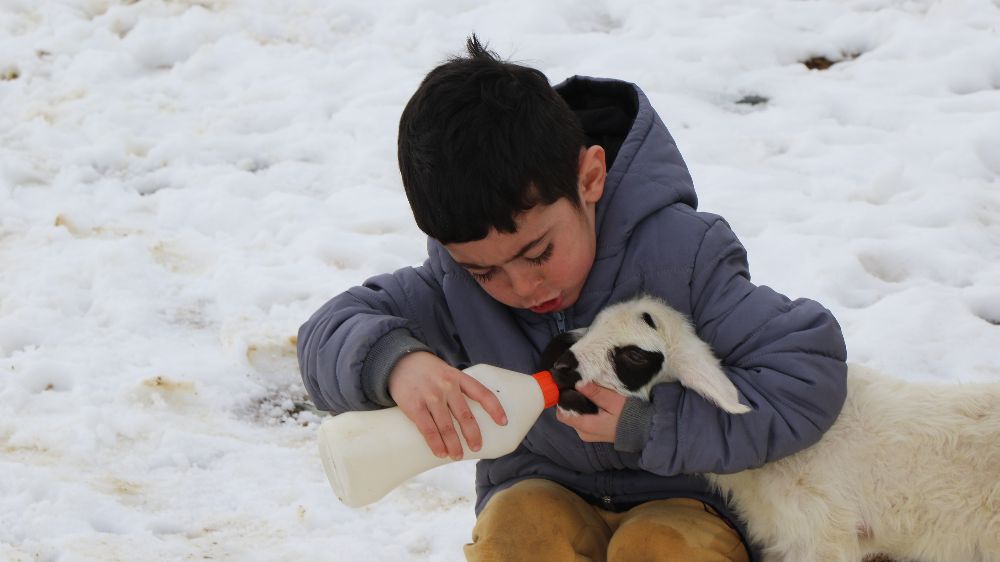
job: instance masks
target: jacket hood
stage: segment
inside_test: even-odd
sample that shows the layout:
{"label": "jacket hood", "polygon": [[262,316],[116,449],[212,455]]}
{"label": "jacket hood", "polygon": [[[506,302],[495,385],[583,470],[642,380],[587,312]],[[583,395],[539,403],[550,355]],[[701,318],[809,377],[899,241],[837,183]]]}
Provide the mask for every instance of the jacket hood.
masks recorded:
{"label": "jacket hood", "polygon": [[[599,144],[606,149],[608,170],[603,194],[596,207],[597,248],[594,262],[580,297],[571,309],[579,321],[589,321],[607,302],[608,296],[606,289],[617,275],[624,258],[624,250],[633,231],[644,219],[670,205],[683,204],[696,209],[697,199],[690,174],[672,137],[642,91],[634,84],[617,80],[575,76],[554,87],[580,118],[589,145]],[[455,263],[442,245],[436,240],[428,238],[429,265],[439,278],[451,277],[451,282],[467,284],[477,292],[481,290],[471,276]],[[545,322],[546,315],[538,315],[528,310],[513,310],[513,314],[529,324]],[[499,303],[491,302],[492,307],[503,307]]]}
{"label": "jacket hood", "polygon": [[597,261],[618,254],[624,247],[635,226],[650,215],[667,206],[680,202],[696,209],[697,199],[692,179],[674,140],[645,95],[635,84],[616,80],[575,76],[554,87],[579,116],[590,144],[599,144],[606,149],[608,170],[604,192],[596,208]]}

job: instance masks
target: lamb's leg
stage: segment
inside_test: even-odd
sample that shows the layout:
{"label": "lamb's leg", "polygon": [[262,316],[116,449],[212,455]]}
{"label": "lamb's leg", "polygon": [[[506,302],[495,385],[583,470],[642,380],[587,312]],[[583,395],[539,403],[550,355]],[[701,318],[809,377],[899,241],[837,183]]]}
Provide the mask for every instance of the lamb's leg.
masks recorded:
{"label": "lamb's leg", "polygon": [[764,557],[765,562],[801,562],[805,561],[828,562],[859,562],[860,558],[854,557],[840,553],[829,552],[824,554],[809,552],[804,553],[799,551],[794,551],[789,554],[776,558]]}
{"label": "lamb's leg", "polygon": [[856,537],[851,535],[835,536],[831,534],[823,537],[819,540],[814,540],[793,545],[781,553],[765,554],[764,558],[765,562],[801,562],[805,561],[826,562],[859,562],[861,558],[861,550]]}
{"label": "lamb's leg", "polygon": [[995,545],[986,546],[980,545],[980,552],[982,555],[982,562],[1000,562],[1000,541],[991,541]]}
{"label": "lamb's leg", "polygon": [[862,562],[896,562],[891,558],[887,555],[883,554],[872,554],[874,555],[869,555],[864,558]]}

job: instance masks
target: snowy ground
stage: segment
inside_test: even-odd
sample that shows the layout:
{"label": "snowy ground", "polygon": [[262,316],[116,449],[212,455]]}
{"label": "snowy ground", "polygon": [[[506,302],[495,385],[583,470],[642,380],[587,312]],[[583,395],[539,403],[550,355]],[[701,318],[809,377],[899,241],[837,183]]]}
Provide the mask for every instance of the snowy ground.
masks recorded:
{"label": "snowy ground", "polygon": [[[755,280],[793,296],[812,296],[832,308],[844,326],[852,358],[912,378],[952,382],[1000,379],[1000,0],[885,0],[604,2],[576,0],[433,1],[213,0],[0,0],[0,561],[290,560],[459,560],[473,522],[471,462],[434,470],[370,507],[356,512],[339,504],[326,484],[315,448],[315,417],[293,406],[303,398],[291,339],[300,324],[326,299],[369,275],[422,261],[424,241],[410,218],[395,166],[395,128],[402,106],[426,71],[460,47],[473,29],[501,53],[539,67],[555,82],[574,73],[628,78],[644,88],[676,137],[699,187],[703,209],[725,215],[748,248]],[[802,62],[817,56],[838,62],[827,70],[809,70]]]}

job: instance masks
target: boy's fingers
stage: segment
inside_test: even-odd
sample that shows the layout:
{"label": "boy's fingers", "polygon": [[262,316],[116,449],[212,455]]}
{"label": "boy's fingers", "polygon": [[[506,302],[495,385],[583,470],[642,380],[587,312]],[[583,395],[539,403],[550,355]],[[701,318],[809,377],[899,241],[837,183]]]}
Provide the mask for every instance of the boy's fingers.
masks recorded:
{"label": "boy's fingers", "polygon": [[477,421],[469,407],[464,394],[459,392],[449,398],[449,403],[451,411],[458,423],[466,442],[472,451],[476,451],[480,450],[482,442],[482,436]]}
{"label": "boy's fingers", "polygon": [[447,451],[437,426],[433,418],[428,411],[424,410],[423,415],[417,414],[412,420],[425,439],[427,444],[435,456],[442,457],[446,455]]}
{"label": "boy's fingers", "polygon": [[443,401],[436,401],[432,404],[427,404],[430,412],[445,447],[448,456],[456,460],[461,458],[463,450],[456,431],[451,411],[447,404]]}
{"label": "boy's fingers", "polygon": [[589,382],[576,385],[576,390],[592,401],[602,410],[610,412],[619,412],[623,409],[626,398],[620,394],[604,387]]}
{"label": "boy's fingers", "polygon": [[463,392],[472,399],[478,402],[498,425],[507,425],[507,418],[505,412],[499,400],[492,391],[475,378],[463,373],[463,377],[460,380],[460,387]]}
{"label": "boy's fingers", "polygon": [[594,434],[604,423],[604,417],[609,415],[606,411],[600,410],[594,414],[584,414],[572,416],[568,416],[557,411],[557,418],[563,423],[570,426],[578,432],[582,438],[584,434]]}
{"label": "boy's fingers", "polygon": [[571,426],[574,429],[580,434],[587,433],[589,432],[589,426],[591,425],[594,415],[580,415],[576,416],[564,417],[564,423]]}

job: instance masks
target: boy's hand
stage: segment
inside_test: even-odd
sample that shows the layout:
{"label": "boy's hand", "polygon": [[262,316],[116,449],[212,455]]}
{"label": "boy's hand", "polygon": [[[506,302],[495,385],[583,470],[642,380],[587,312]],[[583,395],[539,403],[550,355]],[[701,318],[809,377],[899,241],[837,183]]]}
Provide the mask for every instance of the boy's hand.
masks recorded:
{"label": "boy's hand", "polygon": [[557,419],[576,430],[581,440],[588,442],[603,442],[614,443],[619,419],[626,400],[625,396],[608,389],[592,383],[580,384],[575,389],[592,401],[600,409],[597,413],[572,416],[565,416],[557,409]]}
{"label": "boy's hand", "polygon": [[482,445],[482,437],[477,423],[466,401],[466,396],[478,402],[498,425],[505,425],[507,421],[504,411],[498,399],[487,387],[471,376],[449,365],[432,353],[422,351],[407,354],[396,364],[388,379],[389,394],[400,408],[421,432],[433,453],[439,457],[449,456],[454,460],[462,459],[463,451],[453,420],[457,420],[466,442],[473,451],[478,451]]}

